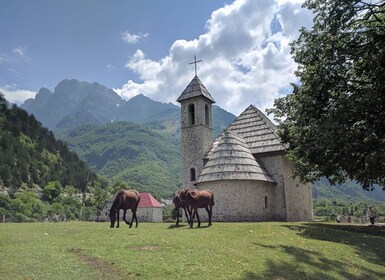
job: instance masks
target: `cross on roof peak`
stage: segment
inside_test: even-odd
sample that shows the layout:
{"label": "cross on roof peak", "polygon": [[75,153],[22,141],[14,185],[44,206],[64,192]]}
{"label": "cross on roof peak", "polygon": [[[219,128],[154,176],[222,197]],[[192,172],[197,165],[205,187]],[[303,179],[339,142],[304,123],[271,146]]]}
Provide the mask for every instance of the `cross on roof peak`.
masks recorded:
{"label": "cross on roof peak", "polygon": [[202,60],[198,60],[197,62],[196,57],[195,55],[194,57],[194,61],[188,64],[192,65],[190,64],[196,64],[194,65],[195,69],[195,76],[197,76],[197,65],[196,67],[197,63],[202,62]]}

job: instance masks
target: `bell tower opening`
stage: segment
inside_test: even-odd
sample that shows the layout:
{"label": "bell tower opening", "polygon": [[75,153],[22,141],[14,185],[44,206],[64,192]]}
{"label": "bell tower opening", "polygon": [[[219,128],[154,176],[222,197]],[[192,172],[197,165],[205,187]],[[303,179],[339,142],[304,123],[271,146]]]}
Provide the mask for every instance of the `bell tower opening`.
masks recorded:
{"label": "bell tower opening", "polygon": [[189,125],[195,125],[195,108],[194,104],[189,104],[188,109],[188,119],[189,121],[188,120]]}

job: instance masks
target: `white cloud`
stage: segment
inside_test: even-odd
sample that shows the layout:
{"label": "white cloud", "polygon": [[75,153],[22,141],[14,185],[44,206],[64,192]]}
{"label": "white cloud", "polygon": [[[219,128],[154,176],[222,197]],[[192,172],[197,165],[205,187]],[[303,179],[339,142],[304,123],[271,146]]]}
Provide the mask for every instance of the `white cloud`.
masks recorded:
{"label": "white cloud", "polygon": [[[130,98],[140,93],[159,101],[176,103],[176,100],[194,76],[194,66],[189,64],[195,55],[204,62],[198,64],[198,75],[219,106],[235,114],[240,114],[248,105],[252,104],[263,110],[272,106],[274,99],[287,90],[289,84],[296,81],[294,73],[296,65],[291,57],[289,43],[295,39],[301,26],[310,26],[312,18],[309,12],[301,9],[301,2],[297,1],[280,0],[274,1],[236,0],[231,4],[214,11],[206,24],[206,33],[193,40],[178,40],[173,43],[167,56],[157,61],[149,59],[142,50],[137,50],[134,55],[129,58],[126,67],[137,74],[142,82],[129,81],[120,89],[114,90],[124,98]],[[282,28],[271,30],[272,20],[278,21]]]}
{"label": "white cloud", "polygon": [[141,34],[143,33],[136,34],[132,34],[126,31],[127,32],[123,32],[121,35],[122,40],[130,44],[134,44],[139,42],[141,40],[147,37],[148,37],[149,33]]}
{"label": "white cloud", "polygon": [[0,53],[0,64],[7,61],[7,55],[5,54]]}
{"label": "white cloud", "polygon": [[10,103],[14,103],[19,105],[23,103],[26,99],[33,98],[34,98],[37,92],[32,91],[23,89],[17,89],[15,85],[9,85],[2,88],[0,88],[0,92],[4,94],[6,100],[10,102]]}
{"label": "white cloud", "polygon": [[115,66],[110,64],[109,63],[106,67],[107,70],[111,71],[115,69]]}
{"label": "white cloud", "polygon": [[21,47],[16,47],[18,48],[14,48],[12,51],[13,53],[19,57],[24,57],[26,52],[25,48]]}

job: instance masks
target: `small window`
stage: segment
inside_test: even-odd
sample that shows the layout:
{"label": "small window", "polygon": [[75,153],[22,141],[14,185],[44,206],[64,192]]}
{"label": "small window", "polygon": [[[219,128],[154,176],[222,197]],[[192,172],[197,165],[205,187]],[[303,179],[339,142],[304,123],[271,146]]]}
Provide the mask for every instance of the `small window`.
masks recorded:
{"label": "small window", "polygon": [[267,209],[268,209],[268,198],[266,195],[264,198],[264,208]]}
{"label": "small window", "polygon": [[209,107],[206,103],[205,108],[205,123],[208,127],[209,125]]}
{"label": "small window", "polygon": [[195,181],[196,179],[196,175],[195,170],[196,169],[192,168],[190,170],[190,181]]}
{"label": "small window", "polygon": [[195,109],[194,104],[190,104],[188,107],[189,123],[189,125],[195,125]]}

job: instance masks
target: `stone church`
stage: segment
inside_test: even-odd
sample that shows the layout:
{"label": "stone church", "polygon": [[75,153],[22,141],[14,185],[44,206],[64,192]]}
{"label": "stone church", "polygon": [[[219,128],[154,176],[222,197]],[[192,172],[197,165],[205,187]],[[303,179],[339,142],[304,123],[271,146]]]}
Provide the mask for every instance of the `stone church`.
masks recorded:
{"label": "stone church", "polygon": [[[245,109],[226,130],[213,141],[212,136],[212,104],[216,102],[196,74],[177,100],[181,105],[182,184],[183,188],[195,187],[199,189],[209,189],[214,192],[215,204],[213,211],[213,221],[309,221],[313,219],[311,184],[303,184],[293,177],[293,168],[291,163],[285,156],[285,147],[276,133],[276,127],[262,112],[252,105]],[[206,211],[201,210],[200,215],[204,216]]]}

